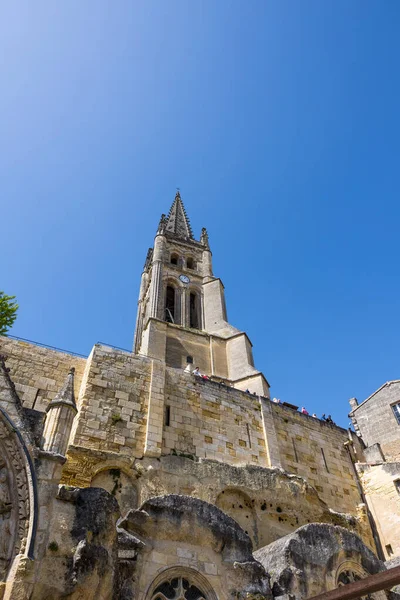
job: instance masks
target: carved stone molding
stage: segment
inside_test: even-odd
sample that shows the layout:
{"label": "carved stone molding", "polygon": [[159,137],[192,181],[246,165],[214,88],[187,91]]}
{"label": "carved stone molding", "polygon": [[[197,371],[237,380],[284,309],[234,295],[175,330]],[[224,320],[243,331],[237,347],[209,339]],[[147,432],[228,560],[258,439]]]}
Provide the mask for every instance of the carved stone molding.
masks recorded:
{"label": "carved stone molding", "polygon": [[35,513],[35,477],[30,457],[21,435],[6,414],[0,408],[0,581],[5,581],[8,572],[14,558],[18,554],[24,554],[33,559],[33,546],[36,522]]}

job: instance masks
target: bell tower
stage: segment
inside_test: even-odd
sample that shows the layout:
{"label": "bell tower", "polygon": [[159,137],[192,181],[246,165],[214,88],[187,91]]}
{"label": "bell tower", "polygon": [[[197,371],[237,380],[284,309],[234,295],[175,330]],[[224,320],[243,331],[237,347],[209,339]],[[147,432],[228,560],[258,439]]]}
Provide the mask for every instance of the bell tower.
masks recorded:
{"label": "bell tower", "polygon": [[167,217],[164,213],[159,223],[153,246],[148,251],[142,275],[139,296],[134,345],[134,352],[163,361],[170,367],[190,370],[197,365],[204,374],[225,380],[235,387],[268,396],[268,383],[262,374],[254,368],[251,343],[247,335],[229,324],[227,318],[223,284],[220,279],[214,277],[212,269],[212,258],[207,231],[203,227],[199,241],[195,238],[180,195],[178,190]]}

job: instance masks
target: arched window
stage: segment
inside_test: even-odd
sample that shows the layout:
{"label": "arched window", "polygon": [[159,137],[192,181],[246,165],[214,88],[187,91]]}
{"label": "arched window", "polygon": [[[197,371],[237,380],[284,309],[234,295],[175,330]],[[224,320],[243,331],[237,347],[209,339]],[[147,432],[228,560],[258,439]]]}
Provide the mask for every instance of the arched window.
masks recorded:
{"label": "arched window", "polygon": [[[341,564],[338,570],[338,573],[336,577],[337,587],[339,587],[362,580],[370,574],[360,565],[356,563],[350,561]],[[379,591],[372,594],[367,594],[361,598],[357,598],[357,600],[384,600],[386,595],[384,591]]]}
{"label": "arched window", "polygon": [[187,257],[186,265],[188,269],[192,269],[193,271],[195,268],[195,262],[193,258],[189,257],[188,259]]}
{"label": "arched window", "polygon": [[169,285],[166,289],[165,306],[165,315],[164,317],[166,322],[172,323],[176,323],[175,304],[175,288]]}
{"label": "arched window", "polygon": [[178,265],[179,256],[175,253],[172,253],[170,259],[170,263],[174,265]]}
{"label": "arched window", "polygon": [[189,326],[192,328],[199,329],[200,322],[199,313],[199,299],[197,294],[191,291],[189,299]]}
{"label": "arched window", "polygon": [[165,570],[159,574],[150,586],[146,595],[146,600],[217,600],[216,594],[205,577],[190,567],[175,566]]}
{"label": "arched window", "polygon": [[187,579],[183,577],[175,577],[166,581],[165,581],[158,586],[151,597],[151,600],[207,600],[206,595],[196,586]]}

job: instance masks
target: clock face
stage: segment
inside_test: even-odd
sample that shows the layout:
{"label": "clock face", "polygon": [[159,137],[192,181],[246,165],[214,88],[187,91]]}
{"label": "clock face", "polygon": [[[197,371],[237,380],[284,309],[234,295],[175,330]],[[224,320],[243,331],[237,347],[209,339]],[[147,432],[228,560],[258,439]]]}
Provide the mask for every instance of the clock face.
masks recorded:
{"label": "clock face", "polygon": [[179,278],[183,283],[188,284],[190,281],[189,277],[185,275],[180,275]]}

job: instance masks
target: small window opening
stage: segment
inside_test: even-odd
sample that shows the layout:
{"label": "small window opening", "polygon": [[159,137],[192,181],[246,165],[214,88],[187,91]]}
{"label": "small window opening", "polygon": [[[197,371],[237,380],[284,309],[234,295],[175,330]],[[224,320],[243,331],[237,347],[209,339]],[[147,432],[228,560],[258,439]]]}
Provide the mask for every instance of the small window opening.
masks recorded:
{"label": "small window opening", "polygon": [[175,323],[175,289],[171,286],[167,286],[166,291],[165,315],[165,321],[171,323]]}
{"label": "small window opening", "polygon": [[393,553],[392,546],[389,544],[385,546],[386,550],[386,551],[388,555],[389,556],[393,555]]}
{"label": "small window opening", "polygon": [[186,264],[188,269],[195,269],[195,264],[193,258],[189,257],[187,260]]}
{"label": "small window opening", "polygon": [[400,479],[397,479],[393,481],[395,488],[398,494],[400,495]]}
{"label": "small window opening", "polygon": [[393,412],[398,424],[400,425],[400,402],[393,405],[392,404],[392,408]]}
{"label": "small window opening", "polygon": [[188,357],[187,355],[187,364],[193,364],[193,357],[189,355]]}
{"label": "small window opening", "polygon": [[190,327],[193,328],[198,329],[199,327],[198,310],[198,298],[196,294],[192,293],[190,295],[189,307],[190,317]]}
{"label": "small window opening", "polygon": [[178,265],[178,258],[179,258],[177,254],[172,254],[170,259],[170,263],[174,265]]}
{"label": "small window opening", "polygon": [[170,426],[170,406],[166,406],[165,409],[165,424],[166,426]]}

